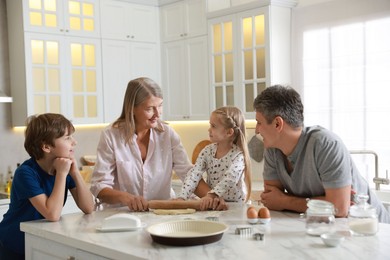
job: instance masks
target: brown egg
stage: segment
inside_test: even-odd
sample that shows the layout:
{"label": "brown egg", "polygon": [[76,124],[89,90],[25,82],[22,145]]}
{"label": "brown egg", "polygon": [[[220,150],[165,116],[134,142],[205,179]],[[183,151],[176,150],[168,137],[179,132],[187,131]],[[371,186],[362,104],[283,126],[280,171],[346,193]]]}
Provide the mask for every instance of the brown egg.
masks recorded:
{"label": "brown egg", "polygon": [[264,219],[269,218],[271,217],[268,209],[269,208],[263,207],[261,208],[260,208],[258,212],[258,216],[259,218],[263,218]]}
{"label": "brown egg", "polygon": [[258,216],[256,208],[252,207],[249,207],[247,210],[247,218],[249,219],[253,219],[258,218]]}

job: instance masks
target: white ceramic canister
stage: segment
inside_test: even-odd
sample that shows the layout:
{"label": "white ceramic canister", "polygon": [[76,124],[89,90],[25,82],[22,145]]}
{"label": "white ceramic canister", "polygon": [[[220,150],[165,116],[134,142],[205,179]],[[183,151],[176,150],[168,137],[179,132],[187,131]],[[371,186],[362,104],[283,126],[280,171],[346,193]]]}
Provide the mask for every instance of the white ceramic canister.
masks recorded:
{"label": "white ceramic canister", "polygon": [[349,215],[348,219],[349,227],[353,234],[354,235],[362,236],[366,236],[375,235],[378,231],[378,218],[376,208],[372,207],[368,202],[369,196],[364,194],[357,194],[357,204],[350,207]]}
{"label": "white ceramic canister", "polygon": [[334,217],[335,212],[334,205],[328,201],[320,200],[308,200],[307,205],[308,207],[306,213],[306,233],[310,235],[316,236],[320,236],[321,234],[331,232],[335,223],[335,215]]}

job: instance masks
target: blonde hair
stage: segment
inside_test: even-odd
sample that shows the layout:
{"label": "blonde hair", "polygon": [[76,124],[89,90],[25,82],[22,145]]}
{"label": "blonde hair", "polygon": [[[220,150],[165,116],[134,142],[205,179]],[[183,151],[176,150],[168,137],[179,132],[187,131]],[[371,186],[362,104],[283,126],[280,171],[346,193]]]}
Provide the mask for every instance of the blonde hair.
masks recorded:
{"label": "blonde hair", "polygon": [[[141,77],[132,80],[128,83],[123,103],[122,111],[120,117],[113,123],[113,127],[121,129],[125,140],[128,144],[132,142],[132,138],[136,130],[136,126],[134,116],[134,108],[139,105],[146,100],[151,97],[157,97],[163,99],[162,91],[159,85],[151,79],[145,77]],[[158,118],[159,122],[155,129],[161,132],[164,131],[163,124]]]}
{"label": "blonde hair", "polygon": [[234,131],[234,136],[233,143],[239,147],[243,153],[244,157],[245,168],[244,173],[244,179],[247,189],[247,193],[246,202],[250,198],[251,192],[251,162],[247,143],[246,134],[245,119],[243,114],[241,110],[236,107],[232,106],[224,106],[226,107],[221,107],[213,111],[212,113],[219,116],[220,121],[226,129],[232,128]]}

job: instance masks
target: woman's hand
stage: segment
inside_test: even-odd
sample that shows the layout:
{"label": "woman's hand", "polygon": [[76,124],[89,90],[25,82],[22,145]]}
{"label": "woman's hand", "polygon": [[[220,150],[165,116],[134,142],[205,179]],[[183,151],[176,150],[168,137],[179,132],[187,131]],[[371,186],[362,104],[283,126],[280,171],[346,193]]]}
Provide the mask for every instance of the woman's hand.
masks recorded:
{"label": "woman's hand", "polygon": [[125,206],[126,204],[130,210],[135,211],[147,211],[148,209],[148,202],[143,198],[145,197],[132,195],[128,193],[125,193],[124,191],[124,200],[122,200],[122,202]]}

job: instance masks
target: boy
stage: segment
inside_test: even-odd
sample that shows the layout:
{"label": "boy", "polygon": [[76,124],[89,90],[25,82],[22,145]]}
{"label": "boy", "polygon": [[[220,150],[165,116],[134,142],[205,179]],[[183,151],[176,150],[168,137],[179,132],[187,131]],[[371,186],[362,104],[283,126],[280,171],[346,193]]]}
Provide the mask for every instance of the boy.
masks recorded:
{"label": "boy", "polygon": [[25,131],[25,141],[24,145],[26,150],[31,157],[16,169],[11,190],[11,198],[9,209],[0,224],[0,259],[24,259],[24,234],[20,229],[20,223],[22,222],[40,219],[46,219],[49,221],[57,221],[60,219],[62,208],[66,201],[68,191],[69,189],[79,208],[86,214],[91,213],[94,209],[93,196],[87,188],[79,171],[74,156],[74,149],[76,142],[73,137],[74,127],[70,121],[60,114],[54,114],[49,113],[41,115],[29,117],[27,121],[27,127]]}

